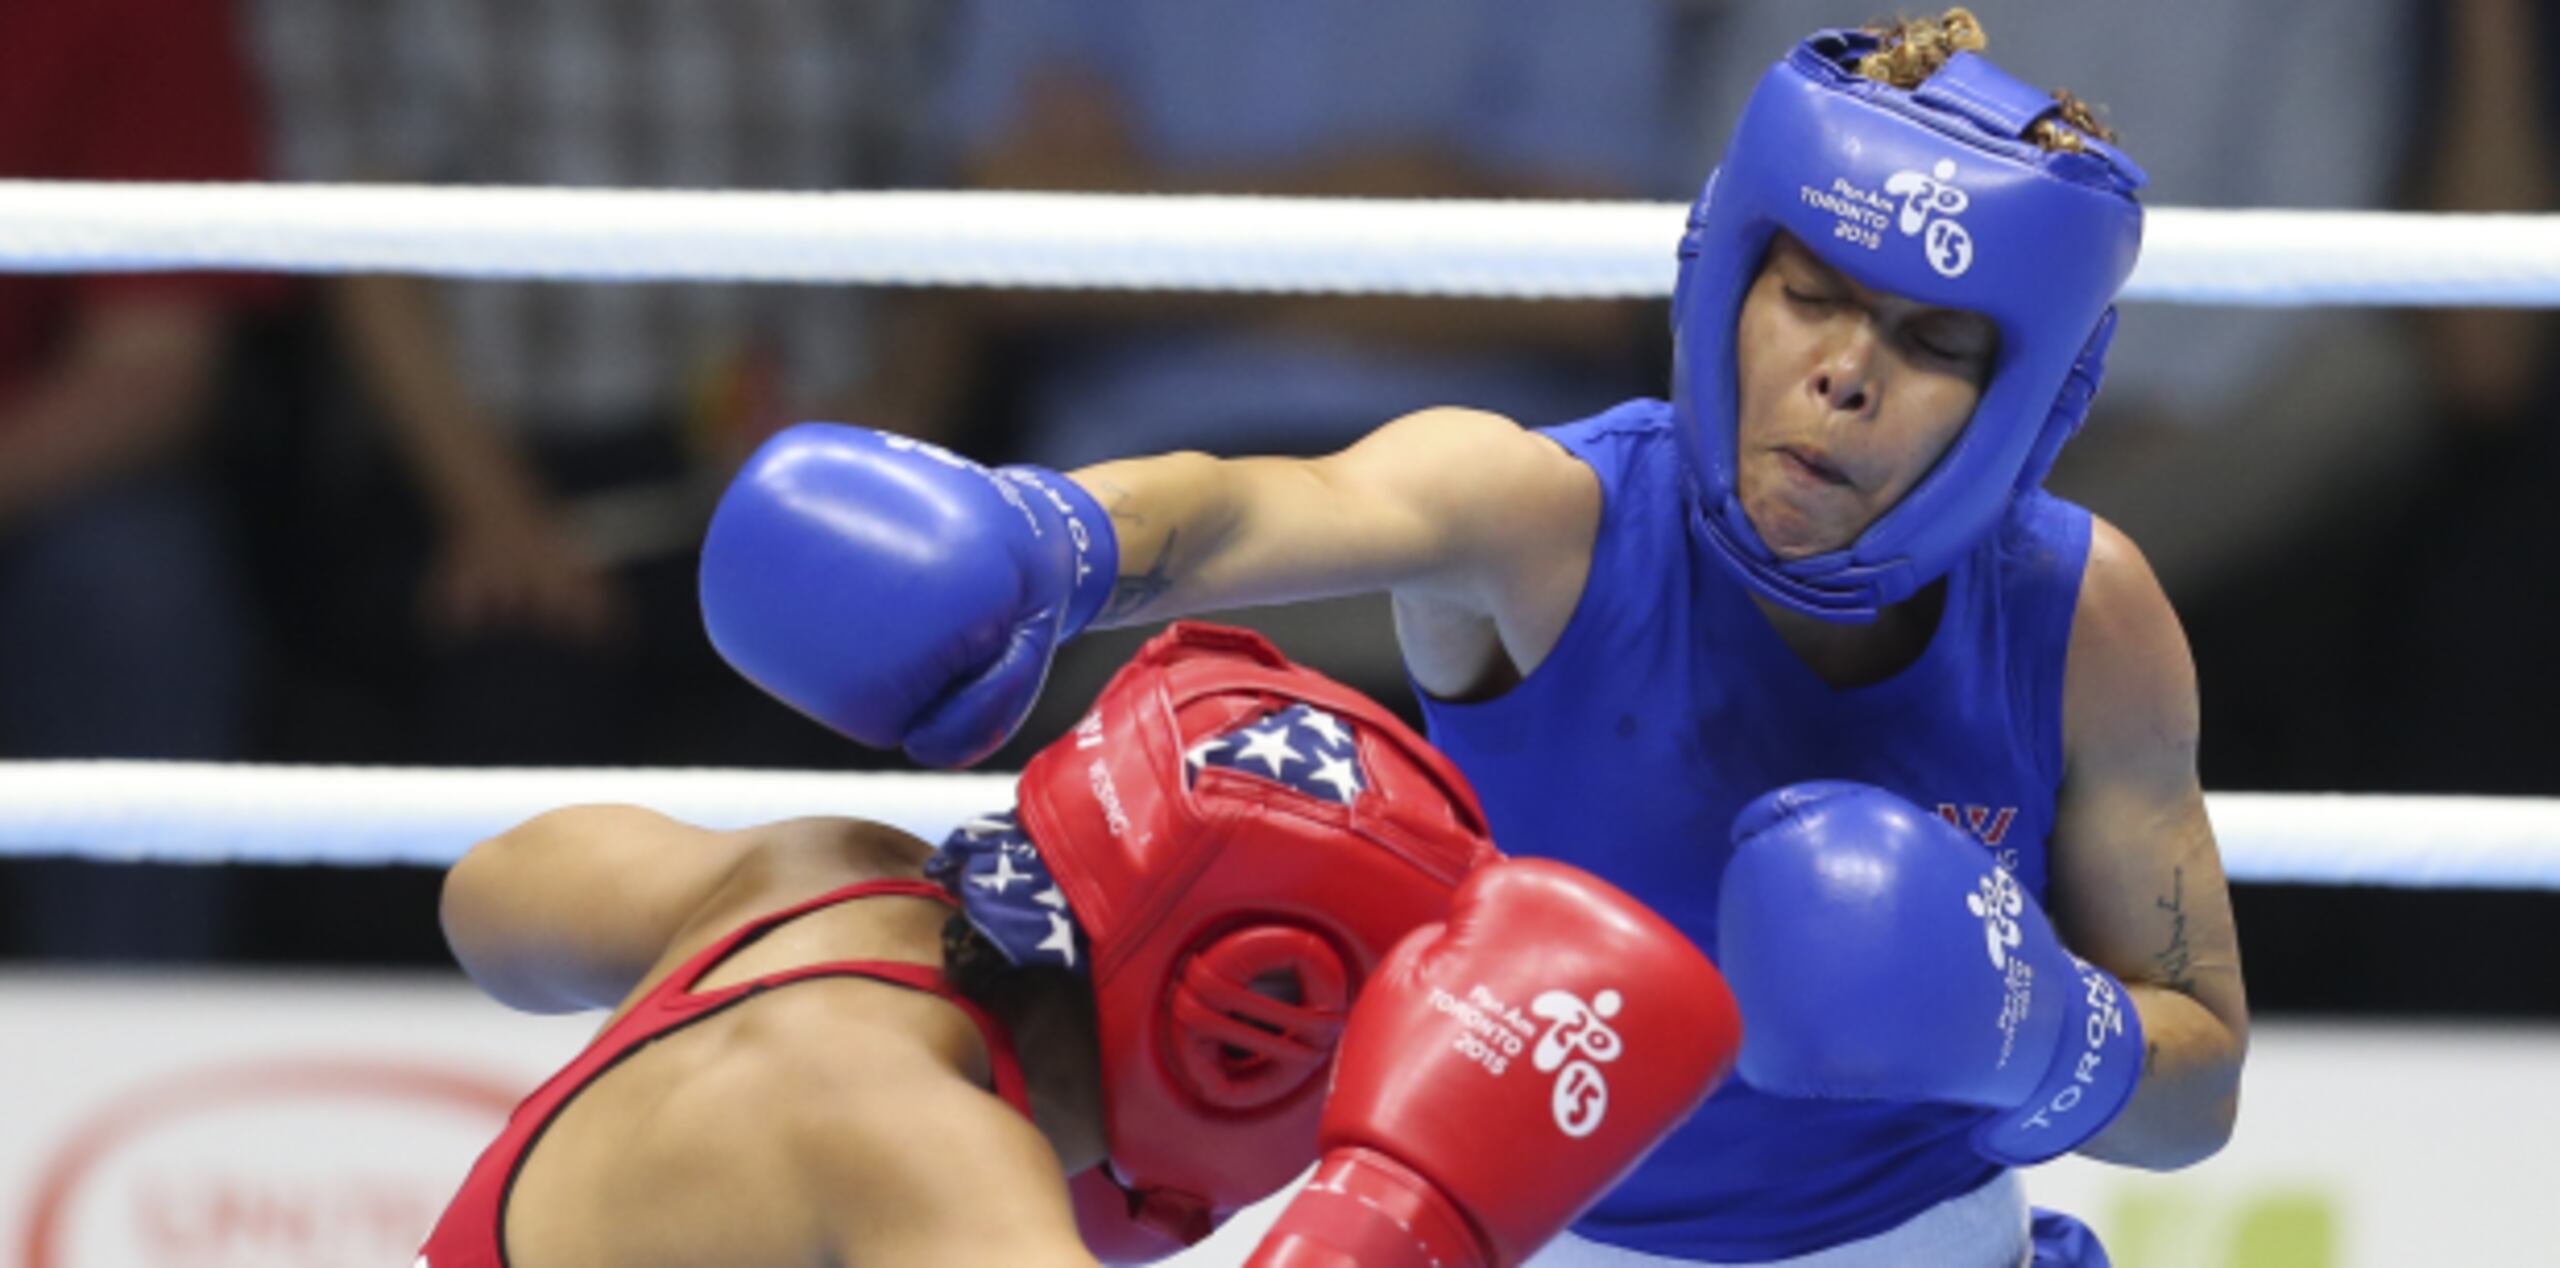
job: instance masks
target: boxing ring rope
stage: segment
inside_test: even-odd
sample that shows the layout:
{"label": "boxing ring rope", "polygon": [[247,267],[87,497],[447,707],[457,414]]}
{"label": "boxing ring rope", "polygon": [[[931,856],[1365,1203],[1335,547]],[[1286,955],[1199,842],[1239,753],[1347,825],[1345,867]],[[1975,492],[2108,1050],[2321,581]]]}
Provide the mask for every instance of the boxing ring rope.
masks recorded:
{"label": "boxing ring rope", "polygon": [[[706,826],[728,828],[802,815],[859,815],[935,839],[966,816],[1012,804],[1012,776],[997,774],[912,774],[548,768],[462,770],[95,761],[0,763],[0,856],[71,855],[107,860],[215,864],[447,865],[473,842],[550,808],[586,802],[634,802]],[[2560,889],[2560,799],[2219,793],[2208,798],[2229,876],[2248,882],[2507,889]]]}
{"label": "boxing ring rope", "polygon": [[[0,272],[88,272],[199,268],[322,273],[373,272],[600,281],[666,280],[1425,294],[1526,298],[1641,298],[1666,296],[1685,209],[1679,204],[939,192],[769,193],[343,185],[173,185],[0,181]],[[2461,215],[2336,211],[2214,210],[2152,208],[2144,254],[2124,294],[2130,300],[2252,306],[2343,305],[2549,306],[2560,303],[2560,215]]]}
{"label": "boxing ring rope", "polygon": [[[712,281],[1421,294],[1524,298],[1654,298],[1668,294],[1685,207],[1668,203],[1429,201],[959,192],[766,193],[359,185],[173,185],[0,181],[0,273],[214,269],[316,273],[366,272],[593,281]],[[934,837],[963,816],[1010,802],[1006,776],[552,769],[452,771],[75,761],[0,763],[0,854],[205,863],[442,866],[480,838],[548,808],[585,801],[631,801],[714,827],[806,814],[860,814]],[[2458,215],[2151,208],[2144,257],[2125,293],[2132,300],[2219,305],[2560,306],[2560,215]],[[2229,872],[2235,881],[2560,890],[2560,800],[2219,793],[2209,799]]]}

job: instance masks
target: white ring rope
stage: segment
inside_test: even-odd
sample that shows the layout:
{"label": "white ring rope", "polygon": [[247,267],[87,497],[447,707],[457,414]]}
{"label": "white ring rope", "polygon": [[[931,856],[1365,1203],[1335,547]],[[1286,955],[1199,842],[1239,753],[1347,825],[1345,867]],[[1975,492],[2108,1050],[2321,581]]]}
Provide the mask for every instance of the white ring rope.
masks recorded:
{"label": "white ring rope", "polygon": [[[553,807],[588,802],[633,802],[706,826],[727,828],[801,815],[851,815],[880,820],[934,840],[962,818],[1012,804],[1013,776],[996,774],[927,775],[560,768],[488,770],[273,766],[102,761],[0,763],[0,855],[66,855],[104,860],[242,864],[445,865],[476,841]],[[2560,799],[2219,793],[2208,799],[2227,871],[2234,880],[2277,883],[2560,890]]]}
{"label": "white ring rope", "polygon": [[118,861],[216,863],[446,866],[474,843],[544,811],[568,805],[605,802],[644,805],[693,824],[724,829],[801,816],[854,814],[936,840],[968,815],[1007,808],[1013,803],[1013,774],[924,775],[640,768],[407,768],[128,761],[0,761],[0,856],[58,854]]}
{"label": "white ring rope", "polygon": [[[902,191],[817,194],[365,185],[168,185],[0,181],[0,272],[134,271],[191,268],[322,273],[363,272],[616,281],[665,280],[1424,294],[1527,298],[1653,298],[1668,295],[1685,208],[1667,203],[1434,201]],[[2151,210],[2145,253],[2125,293],[2128,299],[2218,305],[2560,305],[2560,216],[2165,208]]]}
{"label": "white ring rope", "polygon": [[[906,192],[820,194],[361,186],[100,184],[0,181],[0,272],[138,271],[179,268],[543,278],[1405,293],[1543,298],[1660,297],[1668,292],[1681,205]],[[805,814],[856,813],[933,837],[965,815],[1009,803],[1009,777],[614,770],[441,771],[101,762],[0,763],[0,853],[210,863],[445,864],[474,841],[550,807],[586,801],[634,801],[713,827]],[[2210,304],[2560,305],[2560,217],[2156,208],[2128,299]],[[2246,881],[2560,889],[2560,800],[2215,794],[2210,803],[2231,877]]]}

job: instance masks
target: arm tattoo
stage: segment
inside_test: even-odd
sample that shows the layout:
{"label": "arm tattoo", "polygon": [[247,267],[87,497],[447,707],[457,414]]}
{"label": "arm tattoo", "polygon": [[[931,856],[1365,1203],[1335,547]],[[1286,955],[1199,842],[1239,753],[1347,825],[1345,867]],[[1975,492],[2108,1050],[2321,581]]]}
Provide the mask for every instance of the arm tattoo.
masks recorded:
{"label": "arm tattoo", "polygon": [[2141,1076],[2146,1077],[2153,1073],[2157,1067],[2160,1050],[2159,1041],[2147,1039],[2145,1045],[2145,1054],[2139,1074]]}
{"label": "arm tattoo", "polygon": [[2167,946],[2153,957],[2169,988],[2185,994],[2192,994],[2196,984],[2193,972],[2193,953],[2188,940],[2187,918],[2183,908],[2183,867],[2173,868],[2172,893],[2165,898],[2155,899],[2155,905],[2170,916],[2170,934]]}
{"label": "arm tattoo", "polygon": [[1140,528],[1148,522],[1146,515],[1129,507],[1134,497],[1128,490],[1112,481],[1097,478],[1092,480],[1092,487],[1106,495],[1107,503],[1106,512],[1117,528]]}
{"label": "arm tattoo", "polygon": [[1134,575],[1123,574],[1116,582],[1104,607],[1094,620],[1098,623],[1112,623],[1131,617],[1175,587],[1169,565],[1179,531],[1168,531],[1162,547],[1145,573]]}

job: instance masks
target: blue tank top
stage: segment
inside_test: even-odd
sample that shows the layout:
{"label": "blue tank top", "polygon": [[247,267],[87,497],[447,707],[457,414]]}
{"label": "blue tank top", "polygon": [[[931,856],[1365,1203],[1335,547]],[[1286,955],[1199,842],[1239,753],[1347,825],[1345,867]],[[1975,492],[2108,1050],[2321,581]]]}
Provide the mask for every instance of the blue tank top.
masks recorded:
{"label": "blue tank top", "polygon": [[[1879,784],[1968,827],[2041,899],[2061,768],[2061,696],[2065,654],[2089,540],[2089,513],[2041,492],[2019,499],[2002,527],[1952,570],[1941,624],[1917,662],[1879,684],[1835,690],[1788,648],[1702,536],[1666,402],[1640,399],[1545,433],[1597,472],[1605,500],[1587,584],[1556,647],[1520,685],[1486,704],[1423,703],[1431,737],[1474,782],[1504,851],[1567,860],[1644,899],[1711,954],[1730,821],[1750,798],[1785,783],[1831,777]],[[1660,1255],[1746,1261],[1800,1254],[1880,1232],[1998,1174],[1966,1141],[1984,1111],[1953,1105],[1800,1100],[1762,1096],[1734,1078],[1575,1227],[1582,1236]]]}

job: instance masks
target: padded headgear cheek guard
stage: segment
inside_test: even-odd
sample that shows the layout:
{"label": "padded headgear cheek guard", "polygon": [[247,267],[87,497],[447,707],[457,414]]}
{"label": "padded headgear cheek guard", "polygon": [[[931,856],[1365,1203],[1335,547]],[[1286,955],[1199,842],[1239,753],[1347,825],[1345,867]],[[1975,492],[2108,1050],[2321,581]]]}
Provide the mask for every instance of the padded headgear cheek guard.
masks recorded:
{"label": "padded headgear cheek guard", "polygon": [[[1713,552],[1752,588],[1788,608],[1831,620],[1865,620],[1937,579],[1995,527],[2016,493],[2038,486],[2094,396],[2113,329],[2112,302],[2139,255],[2143,213],[2133,195],[2146,179],[2129,158],[2092,137],[2083,152],[2048,152],[2027,138],[2031,126],[2058,109],[2055,100],[1973,53],[1958,53],[1918,88],[1905,91],[1864,78],[1855,68],[1879,43],[1864,31],[1820,31],[1764,75],[1689,219],[1672,310],[1675,346],[1673,401]],[[1990,317],[2001,339],[1972,419],[1926,476],[1847,547],[1804,559],[1780,560],[1762,540],[1740,505],[1735,333],[1741,306],[1775,234],[1783,230],[1828,264],[1867,288]]]}
{"label": "padded headgear cheek guard", "polygon": [[1290,663],[1259,634],[1185,622],[1152,639],[1106,688],[1075,731],[1035,756],[1018,783],[1019,818],[1086,937],[1096,1004],[1111,1174],[1130,1192],[1132,1217],[1188,1242],[1205,1235],[1221,1217],[1275,1191],[1315,1160],[1318,1120],[1343,1019],[1376,964],[1407,932],[1444,917],[1457,883],[1495,855],[1480,805],[1454,766],[1367,697]]}

